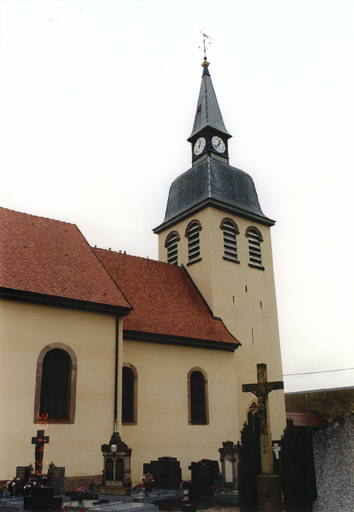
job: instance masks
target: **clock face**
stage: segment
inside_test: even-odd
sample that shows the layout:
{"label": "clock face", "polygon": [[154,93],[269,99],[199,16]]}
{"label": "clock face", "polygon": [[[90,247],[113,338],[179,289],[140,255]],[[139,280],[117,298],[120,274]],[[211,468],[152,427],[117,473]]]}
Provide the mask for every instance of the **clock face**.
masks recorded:
{"label": "clock face", "polygon": [[226,148],[225,144],[221,138],[217,136],[213,136],[212,139],[212,144],[215,150],[220,153],[224,153]]}
{"label": "clock face", "polygon": [[206,141],[204,137],[200,137],[196,142],[194,146],[194,151],[195,155],[197,155],[201,154],[205,147],[206,143]]}
{"label": "clock face", "polygon": [[116,452],[117,448],[117,445],[113,444],[112,446],[111,444],[111,450],[112,452]]}

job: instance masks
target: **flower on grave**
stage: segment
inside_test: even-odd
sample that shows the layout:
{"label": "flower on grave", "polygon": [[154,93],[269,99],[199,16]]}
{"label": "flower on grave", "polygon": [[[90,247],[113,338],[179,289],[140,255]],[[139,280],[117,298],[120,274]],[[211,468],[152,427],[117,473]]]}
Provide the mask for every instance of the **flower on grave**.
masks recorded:
{"label": "flower on grave", "polygon": [[154,482],[153,475],[152,475],[149,473],[145,474],[144,474],[142,478],[143,483]]}
{"label": "flower on grave", "polygon": [[83,493],[84,495],[85,491],[84,487],[80,487],[76,489],[77,494],[78,493]]}
{"label": "flower on grave", "polygon": [[80,512],[85,512],[85,508],[80,508]]}

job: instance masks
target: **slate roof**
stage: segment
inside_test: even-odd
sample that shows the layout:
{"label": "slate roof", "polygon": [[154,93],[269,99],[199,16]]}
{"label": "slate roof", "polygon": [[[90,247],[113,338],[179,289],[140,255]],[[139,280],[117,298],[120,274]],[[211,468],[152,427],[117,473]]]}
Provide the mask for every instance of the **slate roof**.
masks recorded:
{"label": "slate roof", "polygon": [[235,214],[256,220],[261,223],[272,226],[275,222],[265,216],[261,209],[253,180],[247,173],[209,156],[175,179],[170,188],[164,223],[153,231],[159,232],[161,226],[175,219],[180,221],[179,217],[188,216],[192,209],[200,208],[210,205],[226,210],[231,209]]}
{"label": "slate roof", "polygon": [[94,248],[96,253],[120,287],[134,309],[130,315],[124,318],[124,332],[141,332],[164,336],[176,337],[231,345],[235,349],[240,344],[230,333],[220,319],[215,319],[186,272],[184,268],[156,261],[115,252]]}
{"label": "slate roof", "polygon": [[203,65],[203,73],[201,86],[200,90],[192,133],[188,139],[188,142],[195,135],[203,129],[209,127],[216,129],[227,135],[228,139],[231,136],[225,127],[221,113],[208,69],[208,64],[204,62]]}
{"label": "slate roof", "polygon": [[286,410],[286,419],[292,419],[294,426],[299,427],[305,427],[309,425],[314,428],[320,428],[325,426],[328,422],[316,411],[310,411],[290,410]]}
{"label": "slate roof", "polygon": [[80,301],[97,305],[124,309],[126,313],[132,308],[121,291],[105,269],[77,227],[72,224],[17,212],[0,207],[0,284],[3,296],[5,290],[36,294],[50,298],[59,298]]}

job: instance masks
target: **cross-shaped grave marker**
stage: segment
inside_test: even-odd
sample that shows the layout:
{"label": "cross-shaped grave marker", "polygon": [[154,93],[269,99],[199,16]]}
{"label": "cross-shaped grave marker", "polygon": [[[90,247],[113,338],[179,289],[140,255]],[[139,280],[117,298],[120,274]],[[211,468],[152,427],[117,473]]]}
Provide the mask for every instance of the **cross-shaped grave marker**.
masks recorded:
{"label": "cross-shaped grave marker", "polygon": [[49,443],[49,436],[44,436],[44,430],[38,430],[37,433],[37,437],[32,437],[32,444],[36,444],[35,451],[35,474],[37,475],[42,475],[43,461],[44,445],[48,443]]}
{"label": "cross-shaped grave marker", "polygon": [[283,389],[284,385],[282,381],[270,382],[267,381],[267,365],[262,363],[263,364],[257,364],[257,384],[246,384],[242,385],[242,392],[251,392],[256,395],[258,403],[258,410],[260,422],[260,436],[261,454],[262,474],[267,475],[273,474],[273,455],[269,413],[268,402],[268,395],[272,390]]}

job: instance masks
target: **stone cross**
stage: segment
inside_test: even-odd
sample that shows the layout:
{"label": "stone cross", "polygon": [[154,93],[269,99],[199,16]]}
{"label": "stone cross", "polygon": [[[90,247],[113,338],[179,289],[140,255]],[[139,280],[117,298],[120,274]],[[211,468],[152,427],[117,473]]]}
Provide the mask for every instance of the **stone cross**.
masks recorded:
{"label": "stone cross", "polygon": [[257,364],[257,384],[246,384],[242,385],[242,392],[250,392],[256,395],[258,403],[258,410],[260,422],[260,436],[261,454],[262,474],[267,475],[273,474],[273,454],[268,403],[268,394],[273,390],[285,388],[282,381],[270,382],[267,381],[267,365],[262,363],[263,364]]}
{"label": "stone cross", "polygon": [[280,455],[279,454],[281,450],[281,446],[277,443],[274,443],[273,447],[273,451],[275,455],[276,459],[279,459]]}
{"label": "stone cross", "polygon": [[44,430],[38,430],[37,433],[37,437],[32,437],[32,444],[36,444],[35,451],[35,474],[37,475],[41,475],[42,473],[43,461],[44,445],[48,443],[49,443],[49,436],[44,436]]}

